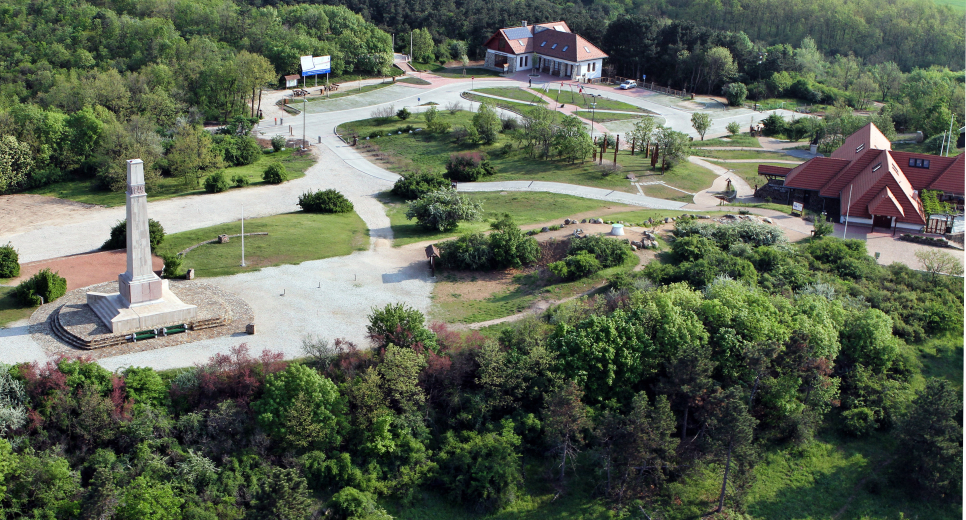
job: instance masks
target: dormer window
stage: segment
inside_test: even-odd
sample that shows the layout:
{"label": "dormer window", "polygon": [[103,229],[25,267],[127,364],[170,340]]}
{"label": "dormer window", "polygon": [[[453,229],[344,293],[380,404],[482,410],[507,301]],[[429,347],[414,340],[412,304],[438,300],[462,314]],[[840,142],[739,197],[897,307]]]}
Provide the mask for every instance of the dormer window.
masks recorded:
{"label": "dormer window", "polygon": [[551,47],[551,49],[555,49],[557,46],[556,42],[555,45],[554,43]]}
{"label": "dormer window", "polygon": [[568,50],[569,46],[565,46],[562,50],[562,52],[566,52]]}
{"label": "dormer window", "polygon": [[865,143],[861,144],[857,147],[856,148],[855,153],[858,153],[865,149]]}
{"label": "dormer window", "polygon": [[912,167],[930,169],[930,160],[926,159],[916,158],[909,158],[909,166]]}
{"label": "dormer window", "polygon": [[872,172],[876,172],[877,171],[881,168],[882,164],[881,162],[877,164],[872,168]]}

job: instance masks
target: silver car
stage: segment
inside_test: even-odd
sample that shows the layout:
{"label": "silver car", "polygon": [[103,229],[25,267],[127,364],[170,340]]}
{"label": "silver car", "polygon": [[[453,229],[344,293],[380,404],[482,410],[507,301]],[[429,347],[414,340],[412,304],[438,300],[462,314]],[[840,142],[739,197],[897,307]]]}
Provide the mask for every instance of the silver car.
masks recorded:
{"label": "silver car", "polygon": [[619,88],[623,90],[626,90],[635,88],[638,86],[636,82],[637,81],[628,80],[626,80],[620,84]]}

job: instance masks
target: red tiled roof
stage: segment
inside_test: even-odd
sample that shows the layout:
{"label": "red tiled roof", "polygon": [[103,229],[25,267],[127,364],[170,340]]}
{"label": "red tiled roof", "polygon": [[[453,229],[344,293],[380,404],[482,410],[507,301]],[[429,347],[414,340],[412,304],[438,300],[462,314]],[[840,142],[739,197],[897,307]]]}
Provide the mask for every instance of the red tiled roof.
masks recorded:
{"label": "red tiled roof", "polygon": [[879,193],[867,206],[868,212],[872,215],[886,216],[900,218],[905,216],[902,206],[892,193],[887,185]]}
{"label": "red tiled roof", "polygon": [[820,190],[820,195],[827,197],[838,197],[841,190],[852,181],[871,163],[876,163],[885,161],[883,155],[887,152],[877,149],[868,149],[863,151],[853,159],[851,164],[826,182]]}
{"label": "red tiled roof", "polygon": [[781,176],[783,177],[787,175],[793,168],[786,167],[776,166],[764,164],[760,164],[757,171],[759,175]]}
{"label": "red tiled roof", "polygon": [[794,168],[787,174],[784,185],[795,188],[816,191],[822,188],[826,183],[850,164],[849,160],[832,158],[816,157]]}
{"label": "red tiled roof", "polygon": [[297,74],[293,74],[295,75],[288,75],[284,76],[284,79],[288,81],[301,78],[301,75]]}
{"label": "red tiled roof", "polygon": [[878,129],[874,124],[869,123],[848,137],[841,146],[831,153],[831,157],[834,158],[852,160],[866,150],[870,149],[891,150],[891,142]]}
{"label": "red tiled roof", "polygon": [[[534,36],[527,38],[510,38],[506,32],[524,28],[523,26],[504,28],[499,30],[490,37],[484,45],[488,49],[509,54],[516,55],[535,52],[540,55],[572,62],[576,62],[606,58],[608,55],[582,37],[572,32],[565,22],[560,21],[526,26]],[[504,48],[499,48],[502,41]],[[558,26],[563,30],[555,30]]]}
{"label": "red tiled roof", "polygon": [[[943,157],[926,154],[895,151],[891,151],[891,155],[904,175],[908,178],[914,189],[920,190],[926,189],[946,170],[954,163],[956,159],[952,157]],[[919,168],[909,165],[909,159],[924,159],[930,161],[930,168]]]}
{"label": "red tiled roof", "polygon": [[888,155],[886,155],[887,161],[880,167],[876,169],[874,164],[867,167],[847,186],[841,191],[840,206],[842,215],[848,214],[861,218],[871,218],[872,214],[868,212],[869,205],[882,189],[888,187],[894,195],[897,202],[902,207],[903,217],[899,220],[919,224],[925,224],[921,203],[908,181]]}
{"label": "red tiled roof", "polygon": [[956,157],[952,163],[929,184],[928,189],[945,191],[943,192],[964,195],[964,184],[966,184],[966,155],[961,154]]}

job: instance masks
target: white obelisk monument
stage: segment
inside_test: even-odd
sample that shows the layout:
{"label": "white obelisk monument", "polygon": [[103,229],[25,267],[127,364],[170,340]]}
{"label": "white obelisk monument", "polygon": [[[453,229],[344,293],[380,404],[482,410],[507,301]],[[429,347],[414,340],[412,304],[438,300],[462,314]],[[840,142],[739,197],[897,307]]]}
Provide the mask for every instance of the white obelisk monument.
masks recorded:
{"label": "white obelisk monument", "polygon": [[143,162],[139,159],[127,160],[126,225],[127,271],[118,276],[119,294],[87,293],[88,304],[113,333],[135,332],[169,325],[190,323],[197,315],[197,307],[184,303],[169,290],[167,280],[162,280],[153,272],[147,209]]}

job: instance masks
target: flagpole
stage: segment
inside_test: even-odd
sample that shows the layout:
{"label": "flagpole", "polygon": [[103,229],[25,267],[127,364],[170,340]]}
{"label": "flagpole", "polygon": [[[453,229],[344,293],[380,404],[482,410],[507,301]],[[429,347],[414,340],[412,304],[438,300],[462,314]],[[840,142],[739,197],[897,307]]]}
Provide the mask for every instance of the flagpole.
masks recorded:
{"label": "flagpole", "polygon": [[245,243],[244,220],[244,208],[245,207],[241,206],[242,217],[241,222],[241,235],[242,253],[242,257],[241,266],[246,268],[245,255]]}
{"label": "flagpole", "polygon": [[845,221],[845,225],[843,233],[843,239],[845,239],[847,235],[848,217],[849,219],[853,184],[850,185],[850,189],[847,208],[847,213]]}

